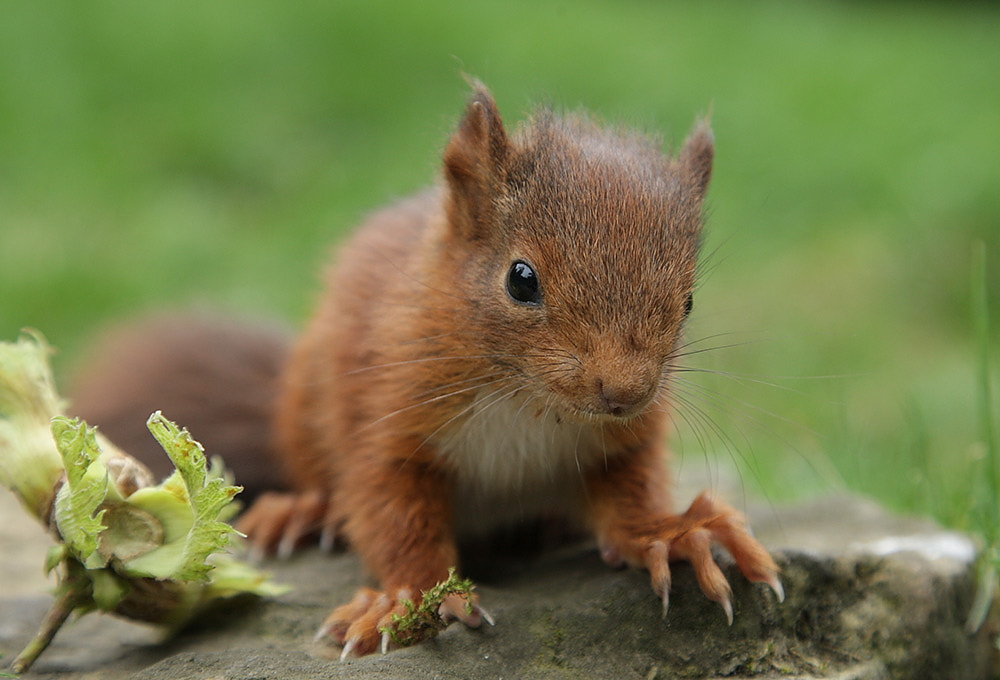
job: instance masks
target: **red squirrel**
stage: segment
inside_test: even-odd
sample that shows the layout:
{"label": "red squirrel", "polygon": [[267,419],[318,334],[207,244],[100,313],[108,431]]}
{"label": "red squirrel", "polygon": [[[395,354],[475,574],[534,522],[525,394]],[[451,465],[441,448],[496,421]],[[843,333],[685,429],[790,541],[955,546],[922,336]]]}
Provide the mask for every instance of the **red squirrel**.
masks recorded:
{"label": "red squirrel", "polygon": [[[318,310],[282,365],[285,344],[265,333],[248,339],[233,327],[189,352],[191,394],[200,394],[198,424],[182,422],[214,452],[214,410],[248,413],[245,385],[272,377],[255,413],[275,434],[258,456],[273,463],[270,481],[280,492],[262,495],[239,522],[257,552],[287,552],[319,524],[325,545],[341,537],[357,552],[379,583],[333,611],[318,633],[343,645],[342,658],[386,648],[393,614],[403,611],[400,603],[443,580],[459,560],[457,539],[542,514],[560,513],[590,528],[606,563],[646,568],[666,613],[672,560],[691,561],[702,589],[732,619],[731,589],[709,550],[716,542],[728,550],[747,579],[768,584],[782,598],[778,567],[735,510],[704,493],[681,515],[671,507],[665,443],[671,410],[671,382],[684,352],[682,331],[692,306],[704,200],[712,170],[715,143],[708,122],[698,123],[675,158],[662,154],[658,144],[636,133],[602,127],[584,115],[561,116],[543,108],[511,134],[489,90],[476,82],[463,118],[445,148],[440,185],[374,214],[345,246],[328,272]],[[106,386],[108,365],[130,375],[135,391],[157,392],[140,365],[161,349],[160,363],[172,363],[163,336],[144,344],[142,332],[124,340],[84,379],[75,397],[78,411],[116,438],[110,416],[137,401],[126,389],[117,397]],[[442,604],[442,613],[474,627],[490,617],[477,601],[471,611],[454,598]],[[238,452],[238,442],[219,441],[218,453]],[[244,360],[263,368],[233,377]],[[212,402],[212,394],[224,389],[239,394]],[[245,437],[258,437],[260,427],[246,427]]]}

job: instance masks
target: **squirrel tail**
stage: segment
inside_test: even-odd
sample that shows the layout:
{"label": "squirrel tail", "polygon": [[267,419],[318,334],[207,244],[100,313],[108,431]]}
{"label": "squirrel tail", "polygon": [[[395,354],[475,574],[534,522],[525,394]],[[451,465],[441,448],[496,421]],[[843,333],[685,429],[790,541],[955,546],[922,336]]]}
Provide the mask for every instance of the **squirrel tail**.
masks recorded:
{"label": "squirrel tail", "polygon": [[172,470],[170,461],[144,425],[150,414],[157,410],[189,431],[204,446],[207,456],[219,455],[245,490],[240,499],[250,501],[261,492],[287,490],[291,486],[275,450],[273,424],[280,374],[293,342],[291,334],[279,326],[214,317],[207,314],[160,314],[112,329],[100,340],[72,383],[70,412],[96,426],[117,445],[146,464],[161,478]]}

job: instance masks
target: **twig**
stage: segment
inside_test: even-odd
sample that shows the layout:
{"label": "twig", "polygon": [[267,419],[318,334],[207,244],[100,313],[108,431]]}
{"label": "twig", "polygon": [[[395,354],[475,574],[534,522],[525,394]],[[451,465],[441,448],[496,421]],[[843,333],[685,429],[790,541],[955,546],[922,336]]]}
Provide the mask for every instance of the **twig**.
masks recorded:
{"label": "twig", "polygon": [[59,589],[59,595],[46,614],[37,633],[11,664],[11,670],[17,674],[25,673],[48,646],[56,634],[75,609],[91,600],[89,580],[79,578],[73,564],[74,560],[67,559],[64,563],[65,567],[64,580]]}

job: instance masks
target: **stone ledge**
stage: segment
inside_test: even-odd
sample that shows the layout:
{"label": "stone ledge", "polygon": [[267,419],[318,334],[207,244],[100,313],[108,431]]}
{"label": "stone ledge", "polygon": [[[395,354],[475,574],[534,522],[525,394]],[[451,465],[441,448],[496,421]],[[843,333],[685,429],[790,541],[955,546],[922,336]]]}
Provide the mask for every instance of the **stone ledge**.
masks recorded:
{"label": "stone ledge", "polygon": [[[724,568],[734,590],[735,622],[728,627],[720,607],[704,599],[688,565],[676,565],[669,620],[663,620],[644,571],[607,569],[588,545],[567,547],[528,560],[496,562],[478,582],[483,599],[497,619],[497,626],[471,631],[454,625],[429,644],[341,664],[322,657],[327,651],[307,643],[333,604],[346,600],[362,581],[357,559],[350,555],[326,556],[310,550],[286,562],[270,565],[280,580],[295,585],[296,591],[270,602],[233,604],[206,617],[172,641],[159,642],[153,630],[94,615],[66,627],[27,677],[176,679],[340,678],[717,678],[739,676],[771,678],[993,678],[995,660],[989,634],[966,635],[961,628],[974,593],[973,546],[967,538],[918,519],[894,517],[865,500],[841,498],[751,513],[759,538],[777,552],[787,596],[780,605],[766,587],[745,582],[732,564]],[[29,637],[49,602],[43,597],[0,595],[0,651],[8,661]]]}

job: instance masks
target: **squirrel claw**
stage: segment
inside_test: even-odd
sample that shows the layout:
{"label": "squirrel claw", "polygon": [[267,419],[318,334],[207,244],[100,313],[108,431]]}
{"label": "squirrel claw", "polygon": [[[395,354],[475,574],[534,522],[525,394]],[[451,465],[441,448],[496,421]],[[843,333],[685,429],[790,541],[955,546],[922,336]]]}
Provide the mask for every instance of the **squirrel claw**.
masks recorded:
{"label": "squirrel claw", "polygon": [[495,626],[495,620],[491,613],[479,604],[477,602],[474,606],[474,610],[479,613],[482,619],[486,621],[490,626]]}
{"label": "squirrel claw", "polygon": [[331,526],[324,526],[320,534],[319,547],[321,551],[328,553],[332,552],[336,544],[337,534],[336,530]]}
{"label": "squirrel claw", "polygon": [[[778,576],[779,568],[763,546],[751,536],[743,516],[732,508],[703,492],[683,515],[662,517],[651,530],[639,532],[623,526],[601,538],[602,556],[616,558],[621,555],[630,563],[643,565],[649,570],[653,589],[661,599],[665,618],[668,609],[671,578],[669,561],[683,560],[691,563],[700,587],[706,596],[720,604],[730,626],[734,618],[731,587],[712,555],[712,544],[719,543],[728,551],[746,578],[752,581],[766,583],[781,602],[784,598],[784,589]],[[618,559],[604,560],[614,564]]]}
{"label": "squirrel claw", "polygon": [[772,589],[779,603],[783,603],[785,598],[785,592],[781,581],[776,574],[764,582]]}
{"label": "squirrel claw", "polygon": [[246,558],[249,563],[258,567],[263,562],[266,557],[266,552],[261,545],[252,545],[247,554]]}
{"label": "squirrel claw", "polygon": [[[415,599],[411,592],[417,589],[400,588],[388,593],[362,587],[350,602],[335,609],[316,633],[316,642],[328,638],[333,642],[343,645],[340,656],[341,660],[368,655],[378,650],[384,655],[397,646],[392,634],[400,618],[407,613],[407,609],[402,602]],[[477,602],[473,601],[471,613],[468,608],[468,601],[464,596],[450,595],[440,604],[439,613],[446,621],[458,619],[470,627],[478,627],[483,620],[494,626],[494,618]]]}
{"label": "squirrel claw", "polygon": [[492,626],[495,625],[492,615],[476,601],[476,596],[472,595],[471,612],[469,608],[470,601],[463,596],[451,595],[442,602],[438,610],[439,615],[446,621],[458,620],[470,628],[478,628],[484,620]]}
{"label": "squirrel claw", "polygon": [[728,597],[723,600],[720,603],[725,613],[727,620],[727,625],[732,626],[734,619],[734,615],[733,606],[731,601]]}
{"label": "squirrel claw", "polygon": [[346,642],[342,650],[339,660],[342,662],[349,658],[358,644],[360,638],[352,638]]}
{"label": "squirrel claw", "polygon": [[287,559],[305,537],[316,532],[326,513],[327,500],[323,492],[315,490],[298,493],[266,493],[261,495],[247,511],[237,521],[236,528],[248,537],[250,544],[250,561],[261,561],[265,555],[275,553],[279,558]]}
{"label": "squirrel claw", "polygon": [[331,632],[332,628],[328,623],[324,623],[316,632],[313,638],[312,642],[317,643],[324,639]]}
{"label": "squirrel claw", "polygon": [[669,606],[669,593],[671,585],[671,575],[668,563],[668,546],[662,541],[657,540],[653,542],[649,548],[646,560],[651,576],[651,581],[654,592],[660,596],[662,601],[662,616],[665,621],[667,617]]}
{"label": "squirrel claw", "polygon": [[295,549],[298,537],[286,533],[282,538],[278,546],[276,554],[277,557],[282,560],[286,560],[290,558]]}

